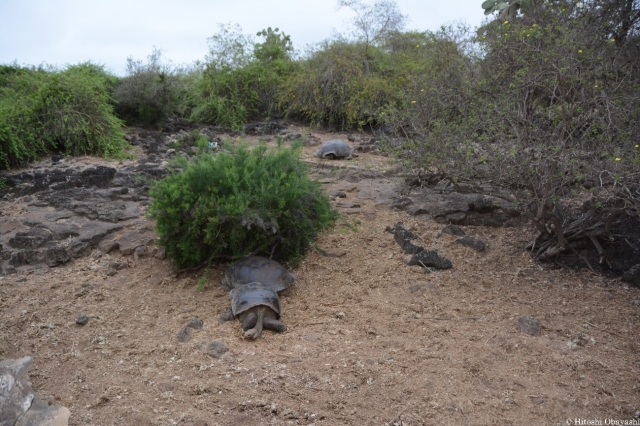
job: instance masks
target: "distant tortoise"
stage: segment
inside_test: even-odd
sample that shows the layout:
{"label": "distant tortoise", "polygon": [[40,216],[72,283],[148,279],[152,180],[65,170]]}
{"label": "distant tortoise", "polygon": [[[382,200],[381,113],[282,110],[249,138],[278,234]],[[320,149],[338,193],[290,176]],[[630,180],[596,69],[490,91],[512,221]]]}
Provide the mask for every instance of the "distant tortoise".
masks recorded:
{"label": "distant tortoise", "polygon": [[286,331],[286,326],[279,320],[281,311],[278,293],[288,289],[293,283],[295,276],[289,272],[280,264],[272,260],[255,256],[250,256],[235,263],[228,268],[222,281],[223,286],[230,290],[231,307],[221,314],[221,320],[225,321],[237,318],[241,323],[246,336],[254,339],[261,335],[264,328],[279,332]]}
{"label": "distant tortoise", "polygon": [[316,155],[321,158],[334,159],[344,158],[348,160],[353,158],[354,148],[341,140],[331,140],[326,142],[317,150]]}

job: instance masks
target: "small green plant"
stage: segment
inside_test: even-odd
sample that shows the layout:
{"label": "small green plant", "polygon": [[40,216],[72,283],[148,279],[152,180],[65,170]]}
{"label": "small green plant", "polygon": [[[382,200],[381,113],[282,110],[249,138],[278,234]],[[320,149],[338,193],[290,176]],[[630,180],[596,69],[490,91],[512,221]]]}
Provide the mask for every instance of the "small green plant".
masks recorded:
{"label": "small green plant", "polygon": [[352,232],[358,232],[358,226],[362,223],[359,219],[351,218],[344,216],[340,218],[338,224],[338,228],[337,233],[342,234],[348,234]]}
{"label": "small green plant", "polygon": [[172,141],[174,142],[169,142],[167,143],[167,147],[171,149],[178,150],[182,149],[182,146],[180,142],[178,141]]}
{"label": "small green plant", "polygon": [[333,223],[339,215],[330,204],[319,183],[309,178],[306,166],[300,159],[301,145],[269,151],[264,143],[252,149],[242,144],[236,147],[225,144],[223,152],[216,155],[203,151],[189,162],[183,158],[176,159],[176,171],[157,183],[151,190],[152,200],[148,213],[157,220],[160,243],[179,268],[193,267],[207,263],[216,258],[238,258],[250,253],[272,255],[279,260],[296,262],[303,256],[318,232]]}
{"label": "small green plant", "polygon": [[205,288],[210,274],[210,269],[211,268],[207,267],[198,281],[196,287],[198,291],[204,291]]}
{"label": "small green plant", "polygon": [[186,149],[192,147],[197,147],[203,149],[208,147],[209,140],[208,136],[204,135],[197,130],[194,130],[189,133],[178,138],[176,141],[170,142],[167,144],[168,148],[179,150]]}
{"label": "small green plant", "polygon": [[188,134],[179,138],[178,143],[182,146],[198,146],[204,139],[205,143],[208,140],[206,136],[201,133],[197,130],[193,130]]}

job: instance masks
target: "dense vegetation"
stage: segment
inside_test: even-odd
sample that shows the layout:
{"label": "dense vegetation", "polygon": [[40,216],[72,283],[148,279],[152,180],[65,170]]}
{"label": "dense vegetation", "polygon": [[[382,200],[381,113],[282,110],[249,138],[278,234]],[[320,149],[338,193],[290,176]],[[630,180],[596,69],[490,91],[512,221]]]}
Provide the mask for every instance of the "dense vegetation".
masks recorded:
{"label": "dense vegetation", "polygon": [[156,219],[162,245],[166,247],[167,253],[181,268],[197,266],[217,258],[236,259],[251,253],[271,255],[278,259],[296,262],[303,256],[318,232],[335,221],[338,213],[330,204],[319,183],[310,179],[305,165],[300,158],[300,147],[269,150],[264,144],[251,149],[242,145],[234,147],[228,144],[220,154],[209,154],[203,144],[203,152],[189,162],[183,158],[178,159],[172,174],[155,185],[152,190],[153,200],[149,210],[150,215]]}
{"label": "dense vegetation", "polygon": [[126,143],[121,121],[113,113],[113,104],[110,93],[117,81],[115,77],[108,75],[101,67],[86,63],[68,67],[64,70],[20,67],[15,65],[0,66],[0,168],[6,168],[34,160],[50,152],[57,152],[71,155],[92,154],[115,157],[124,155]]}

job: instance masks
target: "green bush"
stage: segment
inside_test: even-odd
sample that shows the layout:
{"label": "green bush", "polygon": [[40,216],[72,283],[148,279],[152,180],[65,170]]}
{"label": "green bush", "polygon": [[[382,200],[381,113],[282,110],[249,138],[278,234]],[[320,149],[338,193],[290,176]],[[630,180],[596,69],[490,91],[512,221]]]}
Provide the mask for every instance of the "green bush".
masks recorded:
{"label": "green bush", "polygon": [[114,92],[114,97],[117,102],[117,113],[129,122],[149,126],[158,126],[168,118],[179,114],[182,108],[183,100],[186,96],[186,81],[188,74],[185,70],[178,69],[167,62],[163,62],[161,50],[155,48],[148,57],[147,63],[131,58],[127,58],[127,76],[120,81]]}
{"label": "green bush", "polygon": [[123,156],[127,145],[121,123],[113,113],[113,103],[109,93],[116,79],[106,73],[102,67],[87,63],[67,67],[64,71],[8,66],[0,66],[0,167],[7,168],[34,160],[50,152],[59,152],[71,155],[95,154],[113,157]]}
{"label": "green bush", "polygon": [[296,68],[296,63],[290,58],[291,42],[288,36],[276,29],[269,28],[258,33],[265,41],[253,45],[252,38],[241,34],[239,27],[232,28],[221,26],[220,33],[209,39],[210,50],[201,80],[193,85],[198,95],[194,97],[190,120],[238,128],[250,121],[268,119],[282,113],[277,102],[280,89],[283,84]]}
{"label": "green bush", "polygon": [[242,145],[235,147],[225,144],[225,150],[217,155],[204,152],[187,162],[184,158],[177,160],[175,171],[155,185],[151,190],[152,200],[149,211],[150,216],[156,219],[160,242],[166,249],[167,254],[180,268],[196,266],[218,257],[238,258],[250,253],[272,254],[282,261],[295,261],[302,257],[317,233],[335,221],[338,213],[331,206],[319,183],[310,179],[305,165],[300,158],[301,148],[270,150],[263,144],[252,149]]}
{"label": "green bush", "polygon": [[[422,177],[444,179],[451,181],[490,182],[492,186],[509,189],[511,198],[520,211],[531,218],[544,237],[535,243],[535,255],[542,259],[552,256],[569,247],[563,232],[570,232],[569,237],[577,240],[585,233],[606,243],[612,241],[611,224],[623,213],[637,218],[640,214],[640,175],[637,142],[640,137],[640,52],[637,48],[640,37],[640,12],[633,3],[604,0],[578,2],[560,0],[556,1],[510,2],[521,9],[517,14],[504,13],[480,28],[474,37],[448,30],[438,33],[437,66],[408,82],[404,89],[405,107],[385,111],[386,122],[403,137],[390,141],[396,153]],[[592,211],[586,214],[565,211],[565,199],[578,195],[591,197],[591,206],[599,206],[597,214]],[[489,12],[495,8],[512,12],[507,2],[486,1]],[[549,236],[556,240],[552,245],[540,245]]]}
{"label": "green bush", "polygon": [[376,47],[366,46],[360,43],[351,43],[339,40],[326,43],[302,63],[298,71],[284,83],[280,96],[280,102],[287,111],[290,116],[307,121],[315,125],[328,125],[335,128],[359,128],[377,123],[379,109],[395,102],[395,87],[398,82],[391,73],[387,73],[384,69],[385,52]]}
{"label": "green bush", "polygon": [[[386,111],[386,122],[405,138],[395,151],[414,168],[434,171],[453,180],[482,179],[507,187],[525,189],[544,203],[582,186],[592,188],[612,178],[631,182],[635,142],[640,134],[638,56],[631,55],[611,37],[607,29],[594,26],[593,13],[601,13],[597,7],[579,7],[574,2],[560,1],[556,3],[531,3],[523,6],[523,14],[510,19],[500,18],[481,26],[475,39],[448,30],[437,33],[431,49],[436,49],[430,56],[438,58],[433,67],[407,83],[404,89],[405,107]],[[476,49],[465,48],[471,43]]]}

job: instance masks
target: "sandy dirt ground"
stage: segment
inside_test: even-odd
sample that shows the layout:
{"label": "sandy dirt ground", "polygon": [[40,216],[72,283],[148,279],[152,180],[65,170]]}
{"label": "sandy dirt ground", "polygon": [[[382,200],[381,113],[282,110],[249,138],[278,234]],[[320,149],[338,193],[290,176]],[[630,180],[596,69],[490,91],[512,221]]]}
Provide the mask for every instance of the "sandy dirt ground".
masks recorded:
{"label": "sandy dirt ground", "polygon": [[[214,268],[203,291],[195,289],[200,273],[176,277],[169,259],[121,257],[117,252],[87,257],[57,268],[43,269],[0,278],[0,359],[33,355],[32,384],[43,399],[71,409],[70,425],[528,425],[574,424],[575,420],[637,419],[640,415],[640,291],[584,270],[555,269],[534,262],[523,248],[532,236],[530,228],[465,228],[466,233],[488,243],[483,254],[454,242],[457,237],[441,233],[443,225],[361,199],[353,192],[340,202],[357,201],[362,208],[344,215],[336,225],[318,237],[317,248],[340,257],[328,257],[315,250],[293,271],[297,278],[290,294],[282,299],[282,320],[289,328],[282,335],[267,331],[256,341],[244,339],[239,322],[219,322],[220,313],[229,306],[229,294],[218,286],[226,265]],[[421,236],[427,248],[436,248],[453,262],[453,269],[424,273],[422,268],[404,265],[399,248],[385,228],[401,221]],[[369,170],[395,167],[387,158],[366,154],[344,165]],[[518,330],[518,318],[526,315],[542,321],[541,336],[532,336]],[[203,329],[191,331],[191,340],[182,344],[175,336],[193,316],[203,320]],[[129,267],[107,277],[105,265],[114,260],[127,262]],[[208,348],[214,341],[228,349],[213,355]],[[74,322],[81,311],[91,318],[83,327]],[[328,160],[313,160],[313,148],[305,148],[306,159],[322,163]],[[374,181],[381,185],[390,181],[380,177]]]}

